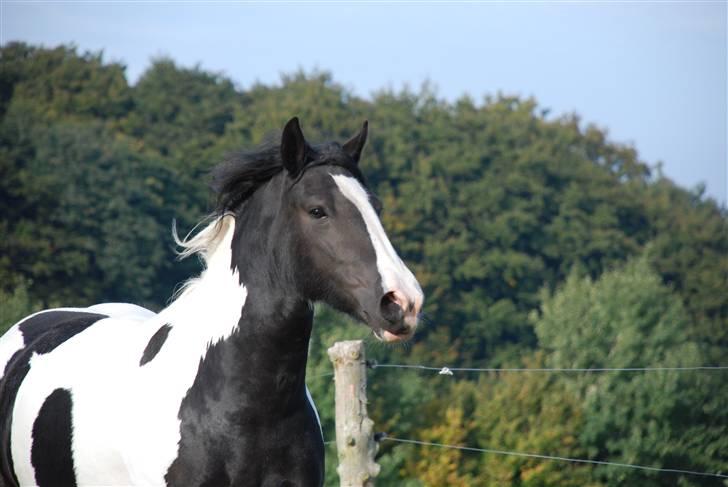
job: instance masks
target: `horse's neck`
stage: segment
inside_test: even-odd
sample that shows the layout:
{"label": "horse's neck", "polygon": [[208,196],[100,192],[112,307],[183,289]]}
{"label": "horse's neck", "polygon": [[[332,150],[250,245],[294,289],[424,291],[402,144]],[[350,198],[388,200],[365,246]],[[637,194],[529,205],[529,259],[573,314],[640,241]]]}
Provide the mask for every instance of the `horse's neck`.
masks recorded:
{"label": "horse's neck", "polygon": [[[312,327],[312,311],[307,303],[296,305],[285,303],[283,299],[259,301],[253,291],[243,312],[239,325],[239,331],[228,340],[219,344],[223,354],[227,359],[223,362],[234,366],[229,372],[228,380],[235,385],[241,396],[241,402],[262,407],[271,414],[293,407],[305,397],[305,373],[310,335]],[[276,303],[280,303],[280,308],[276,308]]]}
{"label": "horse's neck", "polygon": [[[227,225],[214,252],[208,256],[206,270],[166,309],[161,312],[178,332],[187,334],[190,339],[206,345],[198,375],[207,378],[199,384],[202,394],[216,395],[223,383],[227,393],[236,396],[229,402],[244,407],[252,404],[272,410],[300,400],[304,394],[305,369],[312,322],[312,310],[309,303],[298,298],[272,280],[258,276],[262,264],[268,256],[250,254],[246,260],[253,268],[233,269],[231,248],[235,232],[234,225]],[[240,243],[236,237],[236,246]]]}

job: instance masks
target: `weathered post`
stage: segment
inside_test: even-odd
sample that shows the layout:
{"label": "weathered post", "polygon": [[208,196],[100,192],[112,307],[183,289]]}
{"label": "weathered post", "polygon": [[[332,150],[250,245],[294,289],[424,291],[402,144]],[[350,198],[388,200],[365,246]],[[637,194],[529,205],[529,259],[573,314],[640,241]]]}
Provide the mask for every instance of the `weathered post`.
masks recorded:
{"label": "weathered post", "polygon": [[366,361],[364,348],[362,340],[338,342],[327,350],[334,367],[336,430],[336,439],[339,464],[337,469],[341,487],[374,487],[374,477],[380,472],[380,466],[373,460],[378,448],[373,436],[373,421],[367,417],[366,380]]}

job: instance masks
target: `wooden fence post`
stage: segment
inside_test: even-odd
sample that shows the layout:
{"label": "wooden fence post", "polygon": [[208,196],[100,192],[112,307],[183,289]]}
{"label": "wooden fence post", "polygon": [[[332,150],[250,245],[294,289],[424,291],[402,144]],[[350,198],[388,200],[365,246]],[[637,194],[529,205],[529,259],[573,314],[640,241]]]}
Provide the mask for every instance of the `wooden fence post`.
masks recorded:
{"label": "wooden fence post", "polygon": [[373,460],[379,446],[373,436],[373,421],[367,417],[366,380],[366,361],[364,348],[362,340],[338,342],[327,350],[334,367],[336,428],[336,440],[339,464],[337,468],[341,487],[374,487],[374,477],[380,472],[380,466]]}

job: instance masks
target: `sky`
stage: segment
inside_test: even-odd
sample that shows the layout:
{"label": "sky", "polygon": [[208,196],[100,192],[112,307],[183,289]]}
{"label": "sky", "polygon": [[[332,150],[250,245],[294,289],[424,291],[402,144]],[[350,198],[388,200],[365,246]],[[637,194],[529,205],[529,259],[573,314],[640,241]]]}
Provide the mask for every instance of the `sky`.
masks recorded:
{"label": "sky", "polygon": [[583,121],[607,129],[611,141],[635,146],[643,160],[652,166],[661,163],[663,173],[687,189],[704,183],[707,195],[726,205],[728,181],[727,30],[728,10],[726,1],[498,2],[293,2],[89,1],[0,1],[0,42],[21,41],[49,47],[72,42],[82,51],[103,51],[105,60],[125,63],[129,80],[135,82],[155,57],[169,56],[182,66],[196,66],[228,76],[243,90],[256,82],[276,84],[281,75],[299,70],[325,70],[356,95],[367,97],[380,89],[420,88],[426,80],[435,86],[439,96],[452,101],[466,94],[478,101],[498,93],[533,98],[554,117],[576,112]]}

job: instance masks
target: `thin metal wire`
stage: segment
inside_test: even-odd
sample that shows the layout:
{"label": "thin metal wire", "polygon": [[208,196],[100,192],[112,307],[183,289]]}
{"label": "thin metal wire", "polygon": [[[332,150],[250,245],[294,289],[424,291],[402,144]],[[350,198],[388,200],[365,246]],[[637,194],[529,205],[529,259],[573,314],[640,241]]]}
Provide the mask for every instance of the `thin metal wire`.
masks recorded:
{"label": "thin metal wire", "polygon": [[379,364],[373,363],[370,367],[374,369],[381,368],[393,368],[414,369],[432,371],[437,371],[443,374],[447,374],[448,371],[455,372],[585,372],[589,373],[594,372],[616,372],[620,371],[633,372],[656,371],[694,371],[701,370],[705,371],[722,370],[728,370],[728,366],[707,366],[685,367],[638,367],[616,368],[469,368],[447,367],[435,367],[420,365],[396,364]]}
{"label": "thin metal wire", "polygon": [[[611,372],[640,372],[663,371],[713,371],[728,370],[728,366],[705,366],[683,367],[637,367],[615,368],[483,368],[443,367],[436,367],[421,365],[397,364],[379,364],[371,361],[368,365],[370,369],[385,368],[394,368],[435,371],[442,375],[453,375],[453,372],[543,372],[584,373]],[[307,380],[333,376],[334,372],[330,372],[307,377]]]}
{"label": "thin metal wire", "polygon": [[718,473],[702,472],[687,470],[667,468],[662,468],[614,462],[573,458],[519,452],[469,447],[405,439],[397,438],[389,436],[385,436],[382,441],[386,440],[405,443],[461,450],[475,452],[487,453],[550,460],[602,465],[612,466],[668,473],[684,474],[708,477],[724,478],[728,479],[728,475]]}
{"label": "thin metal wire", "polygon": [[[584,372],[588,373],[597,372],[634,372],[657,371],[705,371],[728,370],[728,366],[665,367],[638,367],[616,368],[480,368],[434,367],[421,365],[368,363],[368,366],[373,369],[380,368],[397,368],[436,371],[443,375],[452,375],[452,372]],[[620,467],[667,473],[671,473],[728,479],[728,475],[717,473],[701,472],[681,469],[663,468],[613,462],[517,452],[452,445],[397,438],[384,435],[381,441],[388,440],[396,442],[438,447],[467,451],[560,461]],[[333,372],[309,377],[313,379],[323,377],[334,376]],[[335,443],[335,440],[325,442],[325,444]]]}

